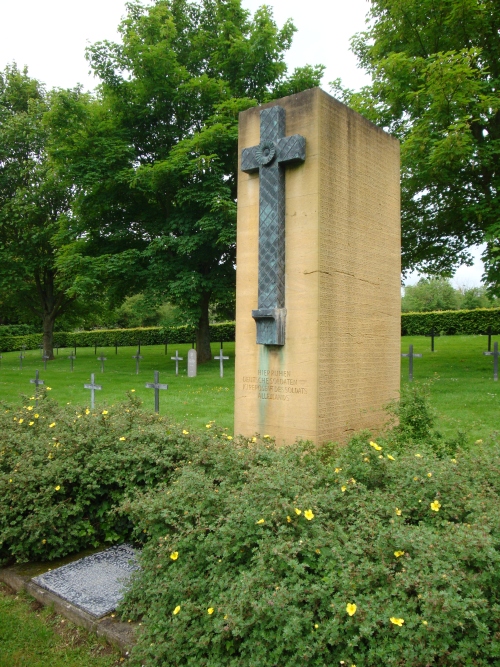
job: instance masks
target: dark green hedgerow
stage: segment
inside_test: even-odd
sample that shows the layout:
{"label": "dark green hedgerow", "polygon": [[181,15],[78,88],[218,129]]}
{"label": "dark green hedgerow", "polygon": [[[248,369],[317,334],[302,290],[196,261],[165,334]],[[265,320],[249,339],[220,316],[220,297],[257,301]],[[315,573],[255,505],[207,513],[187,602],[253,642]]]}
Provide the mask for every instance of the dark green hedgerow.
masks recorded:
{"label": "dark green hedgerow", "polygon": [[344,448],[333,446],[317,449],[305,443],[279,449],[267,438],[233,441],[213,427],[194,435],[140,411],[133,397],[128,405],[87,414],[62,409],[44,399],[35,425],[34,410],[1,413],[2,442],[0,464],[0,538],[3,558],[51,558],[108,540],[134,539],[144,545],[141,558],[142,569],[136,576],[121,609],[123,616],[143,623],[130,663],[134,666],[283,667],[346,665],[359,667],[398,666],[486,667],[500,662],[500,446],[496,441],[466,449],[446,444],[433,429],[433,418],[424,397],[415,386],[408,389],[399,406],[392,406],[400,423],[373,441],[368,433],[359,434]]}

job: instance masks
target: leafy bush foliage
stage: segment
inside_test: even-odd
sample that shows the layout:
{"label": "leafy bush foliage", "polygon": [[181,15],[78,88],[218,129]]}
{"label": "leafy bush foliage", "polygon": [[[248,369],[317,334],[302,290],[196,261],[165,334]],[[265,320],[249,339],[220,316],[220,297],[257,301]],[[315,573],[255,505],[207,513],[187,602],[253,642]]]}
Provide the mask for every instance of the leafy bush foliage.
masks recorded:
{"label": "leafy bush foliage", "polygon": [[[53,342],[61,347],[73,348],[76,344],[77,347],[93,347],[96,343],[99,347],[128,346],[136,346],[140,340],[141,345],[163,345],[167,340],[169,344],[183,343],[191,344],[195,338],[195,328],[187,325],[182,326],[162,327],[141,327],[129,329],[111,329],[75,332],[55,332]],[[0,347],[2,352],[17,351],[24,345],[29,349],[36,349],[42,342],[42,334],[32,334],[19,336],[5,336],[0,339]],[[217,323],[210,325],[210,336],[212,341],[231,342],[235,340],[235,322]]]}
{"label": "leafy bush foliage", "polygon": [[476,335],[485,333],[490,325],[494,333],[500,332],[500,308],[484,309],[411,313],[403,313],[401,317],[402,335],[426,335],[433,327],[436,331],[446,335]]}

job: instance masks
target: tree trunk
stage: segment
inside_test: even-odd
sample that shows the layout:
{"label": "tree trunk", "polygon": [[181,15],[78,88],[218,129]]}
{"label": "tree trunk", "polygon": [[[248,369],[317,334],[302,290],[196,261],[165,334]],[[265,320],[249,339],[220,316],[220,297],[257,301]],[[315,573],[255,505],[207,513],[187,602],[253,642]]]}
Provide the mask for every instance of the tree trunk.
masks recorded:
{"label": "tree trunk", "polygon": [[49,357],[49,361],[54,359],[53,348],[53,332],[55,320],[53,314],[44,313],[43,320],[43,354]]}
{"label": "tree trunk", "polygon": [[198,324],[196,332],[197,363],[200,364],[211,360],[212,358],[210,343],[209,318],[209,295],[203,295],[201,302],[201,308],[202,312]]}

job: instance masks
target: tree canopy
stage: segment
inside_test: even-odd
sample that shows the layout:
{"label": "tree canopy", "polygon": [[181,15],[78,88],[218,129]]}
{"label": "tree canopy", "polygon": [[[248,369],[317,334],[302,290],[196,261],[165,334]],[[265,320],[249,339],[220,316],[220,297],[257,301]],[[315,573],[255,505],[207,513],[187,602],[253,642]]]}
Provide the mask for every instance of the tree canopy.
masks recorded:
{"label": "tree canopy", "polygon": [[500,204],[498,195],[500,182],[500,4],[492,0],[372,0],[368,29],[353,39],[353,47],[361,66],[371,74],[373,83],[357,93],[342,88],[340,80],[333,82],[333,90],[348,103],[377,124],[386,128],[402,141],[402,193],[403,267],[406,271],[416,268],[431,274],[450,275],[458,264],[470,261],[467,247],[486,241],[487,280],[494,289],[500,290]]}

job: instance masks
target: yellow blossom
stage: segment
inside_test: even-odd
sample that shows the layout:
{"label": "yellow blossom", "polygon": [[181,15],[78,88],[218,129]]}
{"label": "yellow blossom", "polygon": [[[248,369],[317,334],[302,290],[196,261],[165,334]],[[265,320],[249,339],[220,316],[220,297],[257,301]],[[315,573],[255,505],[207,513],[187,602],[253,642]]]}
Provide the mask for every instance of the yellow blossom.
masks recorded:
{"label": "yellow blossom", "polygon": [[428,622],[425,620],[423,620],[422,623],[424,625],[428,625]]}
{"label": "yellow blossom", "polygon": [[482,444],[483,442],[483,440],[481,439],[477,439],[479,440],[475,441],[475,444]]}
{"label": "yellow blossom", "polygon": [[178,559],[178,553],[179,552],[175,551],[170,554],[170,558],[174,561]]}
{"label": "yellow blossom", "polygon": [[262,518],[255,523],[260,525],[265,523],[265,519]]}
{"label": "yellow blossom", "polygon": [[319,624],[316,623],[314,626],[316,630],[317,629],[319,628]]}
{"label": "yellow blossom", "polygon": [[304,517],[309,521],[313,519],[315,515],[314,514],[311,509],[304,511]]}
{"label": "yellow blossom", "polygon": [[53,458],[53,454],[51,453],[48,454],[48,459],[52,459]]}
{"label": "yellow blossom", "polygon": [[451,462],[453,463],[457,463],[457,460],[453,458],[452,460],[451,458]]}
{"label": "yellow blossom", "polygon": [[86,407],[85,413],[86,415],[90,414],[90,410],[87,408]]}
{"label": "yellow blossom", "polygon": [[383,455],[378,455],[380,456],[377,458],[382,459],[384,458]]}
{"label": "yellow blossom", "polygon": [[27,409],[28,411],[32,411],[33,410],[33,406],[28,406]]}
{"label": "yellow blossom", "polygon": [[134,389],[129,390],[132,392],[130,393],[133,393],[137,390]]}
{"label": "yellow blossom", "polygon": [[34,421],[30,421],[29,424],[29,426],[33,426],[34,425]]}
{"label": "yellow blossom", "polygon": [[441,505],[437,499],[430,504],[431,509],[436,512],[438,512],[441,507]]}
{"label": "yellow blossom", "polygon": [[124,441],[127,439],[123,436],[119,438],[120,441]]}
{"label": "yellow blossom", "polygon": [[418,479],[418,476],[416,476],[412,479],[415,481],[418,481],[419,477]]}
{"label": "yellow blossom", "polygon": [[256,442],[257,438],[255,437],[254,436],[251,440],[252,442]]}
{"label": "yellow blossom", "polygon": [[289,524],[292,520],[290,516],[287,516],[287,522],[289,522]]}
{"label": "yellow blossom", "polygon": [[34,417],[36,419],[40,418],[39,417],[39,414],[35,414]]}
{"label": "yellow blossom", "polygon": [[298,516],[299,515],[303,512],[300,509],[296,508],[295,507],[295,512]]}
{"label": "yellow blossom", "polygon": [[402,510],[398,508],[396,508],[395,511],[396,515],[401,516],[402,512]]}
{"label": "yellow blossom", "polygon": [[56,426],[56,424],[57,423],[53,422],[49,425],[49,428],[52,428]]}
{"label": "yellow blossom", "polygon": [[42,542],[42,544],[46,544],[46,539],[43,539]]}
{"label": "yellow blossom", "polygon": [[51,391],[52,390],[51,387],[46,387],[46,391]]}
{"label": "yellow blossom", "polygon": [[338,473],[343,470],[341,469],[343,468],[335,468],[335,471],[333,472]]}
{"label": "yellow blossom", "polygon": [[57,485],[56,487],[55,485],[55,490],[58,491],[59,491],[61,487],[59,486],[61,485]]}
{"label": "yellow blossom", "polygon": [[18,423],[21,424],[24,422],[24,419],[20,418]]}
{"label": "yellow blossom", "polygon": [[182,432],[184,435],[188,435],[189,433],[190,432],[184,429]]}
{"label": "yellow blossom", "polygon": [[231,436],[227,436],[228,441],[229,440],[232,440],[234,438]]}
{"label": "yellow blossom", "polygon": [[212,424],[206,424],[206,428],[211,428],[212,426]]}
{"label": "yellow blossom", "polygon": [[177,615],[180,611],[181,610],[181,606],[179,604],[178,607],[177,605],[173,611],[173,615]]}
{"label": "yellow blossom", "polygon": [[368,462],[369,462],[370,459],[367,457],[366,456],[363,460],[363,461]]}
{"label": "yellow blossom", "polygon": [[12,477],[10,480],[9,478],[9,483],[12,483],[13,482]]}
{"label": "yellow blossom", "polygon": [[382,449],[382,447],[375,442],[371,441],[369,442],[370,446],[371,446],[377,451],[381,451]]}
{"label": "yellow blossom", "polygon": [[398,558],[404,555],[405,552],[403,551],[395,551],[394,554],[395,557]]}
{"label": "yellow blossom", "polygon": [[415,457],[420,458],[423,456],[420,454],[415,454]]}
{"label": "yellow blossom", "polygon": [[316,554],[320,555],[321,553],[320,549],[316,549],[315,552]]}
{"label": "yellow blossom", "polygon": [[210,615],[212,615],[214,611],[214,608],[211,607],[207,609],[207,613]]}
{"label": "yellow blossom", "polygon": [[102,415],[107,415],[108,413],[108,411],[107,410],[103,410],[102,413]]}
{"label": "yellow blossom", "polygon": [[399,625],[397,626],[402,627],[403,623],[404,623],[404,619],[395,617],[391,617],[390,620],[394,625]]}
{"label": "yellow blossom", "polygon": [[388,453],[387,458],[390,460],[394,461],[395,459],[394,457],[389,454]]}
{"label": "yellow blossom", "polygon": [[428,478],[429,477],[432,477],[432,473],[428,472],[430,473],[427,473]]}
{"label": "yellow blossom", "polygon": [[345,492],[347,487],[346,486],[342,486],[341,489],[342,492]]}
{"label": "yellow blossom", "polygon": [[348,603],[346,606],[346,612],[347,612],[349,616],[353,616],[356,612],[357,608],[356,604],[352,603]]}
{"label": "yellow blossom", "polygon": [[271,438],[270,437],[269,435],[264,435],[263,437],[267,439]]}

